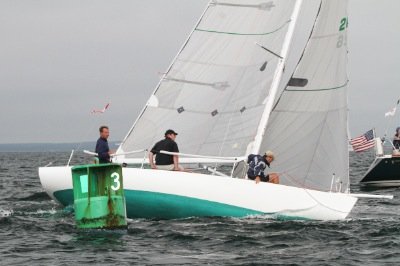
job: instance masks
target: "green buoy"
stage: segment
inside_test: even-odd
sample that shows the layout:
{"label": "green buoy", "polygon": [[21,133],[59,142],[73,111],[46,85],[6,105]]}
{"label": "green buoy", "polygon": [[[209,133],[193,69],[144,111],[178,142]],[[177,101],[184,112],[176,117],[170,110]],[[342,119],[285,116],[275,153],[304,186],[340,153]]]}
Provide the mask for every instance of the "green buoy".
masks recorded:
{"label": "green buoy", "polygon": [[78,228],[101,228],[114,229],[127,227],[126,214],[126,206],[123,188],[123,182],[122,167],[117,164],[95,164],[91,165],[85,165],[72,167],[72,173],[74,197],[75,220]]}

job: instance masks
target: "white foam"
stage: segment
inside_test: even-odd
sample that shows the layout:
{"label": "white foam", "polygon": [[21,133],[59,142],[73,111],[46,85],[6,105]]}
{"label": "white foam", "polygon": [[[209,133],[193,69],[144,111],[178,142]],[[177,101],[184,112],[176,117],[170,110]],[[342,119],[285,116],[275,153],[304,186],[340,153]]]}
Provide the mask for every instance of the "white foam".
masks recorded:
{"label": "white foam", "polygon": [[4,217],[8,217],[12,215],[13,214],[13,210],[6,210],[0,209],[0,218]]}

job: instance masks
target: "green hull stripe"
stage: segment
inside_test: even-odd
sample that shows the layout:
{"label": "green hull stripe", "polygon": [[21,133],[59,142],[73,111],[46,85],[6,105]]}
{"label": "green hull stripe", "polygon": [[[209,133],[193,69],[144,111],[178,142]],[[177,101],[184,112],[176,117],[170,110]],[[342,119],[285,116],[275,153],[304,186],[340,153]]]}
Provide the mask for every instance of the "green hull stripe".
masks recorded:
{"label": "green hull stripe", "polygon": [[[216,216],[239,217],[243,217],[251,215],[261,215],[265,213],[253,210],[216,202],[188,197],[161,193],[131,190],[124,190],[127,209],[127,216],[130,218],[152,218],[171,219],[193,217]],[[73,193],[72,189],[54,192],[54,195],[64,206],[73,205]]]}
{"label": "green hull stripe", "polygon": [[[291,216],[269,213],[265,213],[253,210],[215,202],[187,197],[161,193],[131,190],[124,190],[126,199],[127,217],[130,218],[144,218],[175,219],[180,218],[213,216],[228,217],[244,217],[252,215],[271,215],[271,218],[282,220],[308,220],[307,218],[296,216]],[[71,189],[54,192],[54,195],[64,206],[73,205],[73,190]]]}

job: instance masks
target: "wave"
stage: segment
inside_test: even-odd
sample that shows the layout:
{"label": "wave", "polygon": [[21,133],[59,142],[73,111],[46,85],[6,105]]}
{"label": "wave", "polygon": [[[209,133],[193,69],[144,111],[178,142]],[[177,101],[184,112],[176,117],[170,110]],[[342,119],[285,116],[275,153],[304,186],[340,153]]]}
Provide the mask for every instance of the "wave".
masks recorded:
{"label": "wave", "polygon": [[19,198],[19,200],[24,201],[46,201],[51,199],[46,192],[39,192],[25,197]]}

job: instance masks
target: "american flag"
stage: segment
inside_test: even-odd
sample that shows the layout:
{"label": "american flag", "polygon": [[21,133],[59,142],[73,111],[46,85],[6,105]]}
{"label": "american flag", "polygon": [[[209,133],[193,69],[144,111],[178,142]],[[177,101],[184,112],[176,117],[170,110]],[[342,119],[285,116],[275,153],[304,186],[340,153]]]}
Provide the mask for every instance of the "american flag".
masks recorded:
{"label": "american flag", "polygon": [[360,136],[350,140],[350,144],[352,145],[354,151],[359,152],[361,152],[369,149],[375,146],[375,142],[374,138],[375,138],[374,130],[372,129]]}

